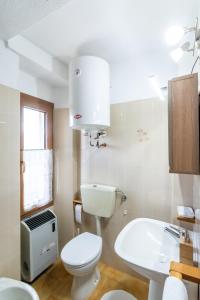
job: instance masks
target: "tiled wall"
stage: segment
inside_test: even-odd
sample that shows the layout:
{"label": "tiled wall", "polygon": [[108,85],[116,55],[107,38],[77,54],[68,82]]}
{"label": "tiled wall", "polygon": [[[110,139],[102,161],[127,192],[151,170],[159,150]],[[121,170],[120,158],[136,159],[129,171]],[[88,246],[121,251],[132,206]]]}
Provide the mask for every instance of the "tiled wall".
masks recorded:
{"label": "tiled wall", "polygon": [[[115,254],[113,248],[116,237],[122,228],[131,220],[138,217],[146,217],[158,219],[169,222],[176,222],[176,205],[187,205],[192,206],[194,201],[198,207],[200,193],[199,176],[169,174],[168,159],[168,102],[157,99],[148,99],[131,102],[111,105],[111,126],[108,132],[108,136],[102,140],[108,143],[108,148],[97,149],[89,147],[88,138],[82,135],[81,142],[81,160],[80,164],[81,180],[82,183],[97,183],[116,186],[127,194],[127,202],[121,203],[118,197],[115,214],[111,219],[103,220],[102,224],[104,249],[102,258],[106,263],[111,264],[115,267],[123,269],[124,265]],[[82,230],[87,230],[95,232],[94,218],[84,215]],[[123,214],[124,210],[128,211],[127,215]]]}
{"label": "tiled wall", "polygon": [[20,97],[19,92],[10,88],[0,85],[0,276],[6,276],[18,279],[20,278],[20,181],[19,171],[20,161]]}
{"label": "tiled wall", "polygon": [[73,142],[73,132],[71,128],[69,128],[69,116],[68,109],[54,109],[54,157],[55,161],[54,170],[54,210],[58,217],[59,241],[60,251],[65,243],[69,241],[73,236],[73,230],[74,226],[73,219],[73,205],[72,201],[74,196],[74,173],[73,169],[74,161],[73,155],[74,151]]}

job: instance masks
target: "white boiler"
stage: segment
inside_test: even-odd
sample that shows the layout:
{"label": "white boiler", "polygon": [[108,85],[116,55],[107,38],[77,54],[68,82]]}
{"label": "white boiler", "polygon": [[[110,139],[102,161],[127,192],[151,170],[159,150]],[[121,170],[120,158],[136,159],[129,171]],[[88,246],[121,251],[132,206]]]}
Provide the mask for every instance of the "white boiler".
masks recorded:
{"label": "white boiler", "polygon": [[70,107],[70,127],[77,129],[83,129],[87,131],[97,131],[105,129],[110,126],[110,91],[109,66],[107,62],[101,58],[92,56],[81,56],[72,60],[70,64],[69,77],[69,85]]}

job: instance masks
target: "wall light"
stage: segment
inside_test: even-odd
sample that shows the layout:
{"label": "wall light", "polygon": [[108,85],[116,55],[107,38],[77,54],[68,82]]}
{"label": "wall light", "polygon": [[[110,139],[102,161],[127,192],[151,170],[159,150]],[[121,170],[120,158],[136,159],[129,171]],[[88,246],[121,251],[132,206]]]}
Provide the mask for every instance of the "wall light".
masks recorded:
{"label": "wall light", "polygon": [[186,27],[184,28],[180,26],[171,26],[166,33],[166,42],[171,46],[176,44],[180,42],[183,36],[188,33],[193,32],[194,36],[194,41],[192,47],[190,47],[190,43],[191,42],[187,41],[183,44],[177,48],[171,51],[170,54],[171,58],[176,62],[178,62],[182,57],[185,51],[186,52],[192,52],[194,57],[195,51],[199,51],[200,47],[200,30],[198,20],[198,18],[196,18],[196,22],[194,27]]}
{"label": "wall light", "polygon": [[149,80],[151,84],[151,85],[156,93],[156,94],[160,99],[160,100],[164,101],[165,99],[165,98],[160,87],[157,79],[155,75],[151,75],[150,77],[149,75]]}
{"label": "wall light", "polygon": [[183,56],[184,52],[189,52],[194,50],[192,49],[190,49],[190,44],[189,42],[185,42],[182,46],[177,48],[177,49],[171,51],[170,54],[171,58],[176,62],[178,62]]}

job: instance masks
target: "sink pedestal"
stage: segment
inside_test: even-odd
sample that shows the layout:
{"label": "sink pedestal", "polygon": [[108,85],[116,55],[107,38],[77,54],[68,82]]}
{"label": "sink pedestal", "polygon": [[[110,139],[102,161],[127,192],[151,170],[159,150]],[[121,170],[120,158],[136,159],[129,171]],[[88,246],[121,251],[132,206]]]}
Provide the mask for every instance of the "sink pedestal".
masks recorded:
{"label": "sink pedestal", "polygon": [[164,284],[159,283],[153,280],[150,280],[149,290],[148,299],[149,300],[161,300],[162,298],[163,291],[164,285]]}

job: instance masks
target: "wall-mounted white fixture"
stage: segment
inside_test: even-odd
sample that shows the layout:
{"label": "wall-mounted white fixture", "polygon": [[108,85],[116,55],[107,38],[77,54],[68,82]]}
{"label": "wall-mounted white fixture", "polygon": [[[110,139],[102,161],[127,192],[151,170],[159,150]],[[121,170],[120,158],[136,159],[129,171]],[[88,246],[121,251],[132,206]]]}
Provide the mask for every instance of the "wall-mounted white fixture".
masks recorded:
{"label": "wall-mounted white fixture", "polygon": [[69,87],[70,109],[70,126],[75,129],[84,130],[85,134],[89,136],[89,143],[91,147],[105,147],[107,143],[100,143],[100,138],[105,135],[105,129],[110,126],[110,83],[109,66],[107,62],[99,57],[89,56],[81,56],[72,60],[70,64],[69,77]]}
{"label": "wall-mounted white fixture", "polygon": [[83,209],[83,211],[92,215],[95,216],[97,232],[98,233],[96,234],[101,236],[101,228],[100,219],[101,217],[108,218],[109,218],[114,214],[116,198],[116,187],[103,185],[95,184],[85,184],[81,185],[81,194]]}
{"label": "wall-mounted white fixture", "polygon": [[104,60],[98,57],[90,56],[81,56],[72,60],[70,64],[69,79],[69,86],[70,108],[70,126],[75,129],[84,130],[88,132],[95,131],[100,131],[105,129],[110,126],[110,90],[109,67],[108,63]]}
{"label": "wall-mounted white fixture", "polygon": [[157,79],[155,75],[151,75],[150,77],[149,75],[149,80],[152,87],[156,94],[160,99],[160,100],[164,101],[165,99],[165,98],[162,91],[160,87]]}
{"label": "wall-mounted white fixture", "polygon": [[191,45],[189,41],[184,42],[183,44],[178,46],[178,48],[172,50],[170,53],[171,58],[176,62],[178,62],[182,57],[185,51],[186,52],[192,52],[194,57],[195,52],[200,50],[200,30],[198,22],[198,18],[197,17],[195,27],[186,27],[184,28],[180,26],[171,26],[168,30],[166,34],[166,42],[171,46],[178,44],[179,44],[184,36],[189,33],[193,33],[194,35],[194,41],[192,45]]}
{"label": "wall-mounted white fixture", "polygon": [[127,196],[122,190],[118,189],[116,189],[116,193],[120,194],[121,196],[121,202],[123,202],[127,200]]}

